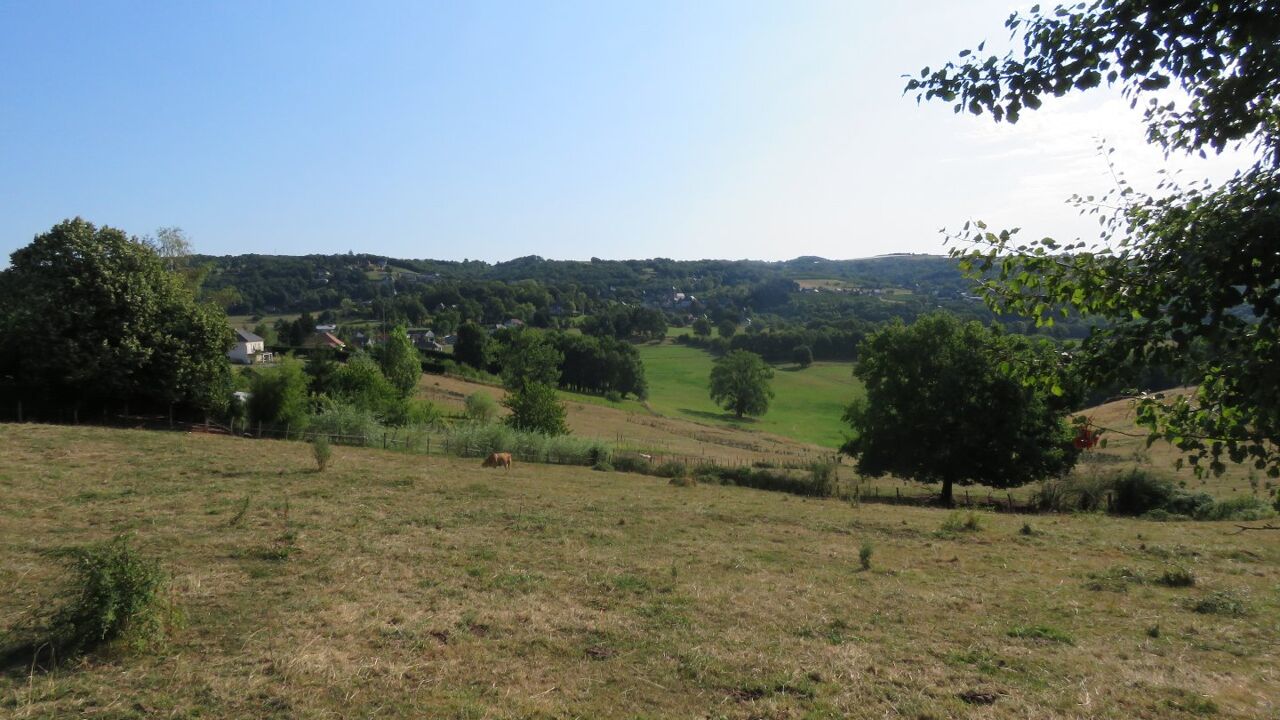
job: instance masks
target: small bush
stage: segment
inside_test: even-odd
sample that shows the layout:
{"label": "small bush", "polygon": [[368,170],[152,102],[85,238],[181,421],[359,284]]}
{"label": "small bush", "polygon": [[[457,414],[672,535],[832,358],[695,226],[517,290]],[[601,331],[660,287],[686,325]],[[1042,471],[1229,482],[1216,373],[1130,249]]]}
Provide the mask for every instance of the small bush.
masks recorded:
{"label": "small bush", "polygon": [[620,403],[623,399],[623,394],[615,390],[611,390],[606,392],[604,396],[606,400],[612,403]]}
{"label": "small bush", "polygon": [[367,445],[374,437],[380,437],[384,429],[372,411],[362,409],[347,403],[327,401],[319,413],[311,417],[307,432],[326,435],[333,443],[349,445]]}
{"label": "small bush", "polygon": [[600,461],[593,465],[592,468],[593,470],[603,472],[611,472],[615,469],[613,465],[606,461]]}
{"label": "small bush", "polygon": [[1194,613],[1209,614],[1236,617],[1247,615],[1250,611],[1250,604],[1247,597],[1243,592],[1231,590],[1218,590],[1210,593],[1202,598],[1188,601],[1187,605]]}
{"label": "small bush", "polygon": [[130,544],[127,537],[121,536],[109,542],[77,549],[72,553],[73,597],[52,619],[50,644],[63,656],[87,652],[102,644],[120,640],[135,649],[144,649],[162,634],[161,593],[167,579],[157,563],[140,555]]}
{"label": "small bush", "polygon": [[314,458],[317,465],[318,471],[323,472],[330,462],[332,456],[332,452],[328,437],[322,434],[314,437],[311,444]]}
{"label": "small bush", "polygon": [[1022,526],[1019,531],[1020,534],[1024,536],[1032,536],[1038,533],[1034,530],[1029,522],[1024,522]]}
{"label": "small bush", "polygon": [[660,477],[671,478],[685,477],[687,473],[687,467],[683,462],[672,460],[668,460],[652,468],[652,474]]}
{"label": "small bush", "polygon": [[1226,520],[1255,521],[1275,517],[1275,511],[1259,498],[1252,496],[1238,496],[1219,502],[1214,502],[1203,508],[1194,516],[1200,520]]}
{"label": "small bush", "polygon": [[464,412],[468,420],[479,423],[489,423],[498,415],[498,404],[489,393],[478,391],[469,395],[465,400],[465,408]]}
{"label": "small bush", "polygon": [[1174,566],[1166,569],[1156,581],[1158,584],[1173,588],[1190,587],[1195,585],[1195,579],[1190,570],[1179,566]]}
{"label": "small bush", "polygon": [[1172,482],[1135,468],[1121,474],[1114,479],[1112,486],[1114,497],[1112,511],[1124,515],[1140,516],[1159,508],[1173,511],[1167,507],[1177,492]]}
{"label": "small bush", "polygon": [[810,494],[814,496],[827,497],[834,495],[836,487],[836,465],[828,461],[815,461],[809,466],[810,476]]}
{"label": "small bush", "polygon": [[860,565],[863,570],[871,570],[871,562],[874,549],[872,544],[869,542],[863,542],[859,550],[859,557]]}
{"label": "small bush", "polygon": [[652,469],[650,461],[636,454],[628,454],[614,453],[611,459],[611,461],[616,470],[621,472],[644,473],[649,473]]}
{"label": "small bush", "polygon": [[679,487],[694,487],[697,483],[696,479],[690,476],[675,476],[670,479],[669,484]]}

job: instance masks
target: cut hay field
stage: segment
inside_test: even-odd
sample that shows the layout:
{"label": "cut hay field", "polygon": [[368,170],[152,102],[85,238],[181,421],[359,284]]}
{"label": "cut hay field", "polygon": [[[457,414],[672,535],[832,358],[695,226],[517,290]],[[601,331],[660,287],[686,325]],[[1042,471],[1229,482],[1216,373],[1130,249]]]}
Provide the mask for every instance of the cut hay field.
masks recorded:
{"label": "cut hay field", "polygon": [[[942,532],[946,511],[799,498],[737,487],[674,487],[654,478],[565,467],[518,465],[509,471],[482,470],[477,462],[338,447],[327,472],[316,473],[306,444],[127,430],[3,424],[0,433],[0,626],[5,631],[51,611],[66,594],[62,550],[126,532],[172,576],[170,598],[183,617],[163,647],[145,654],[99,654],[47,673],[9,666],[0,674],[0,716],[8,718],[560,718],[1275,718],[1280,705],[1280,533],[1230,534],[1230,523],[1149,523],[1096,516],[981,515],[977,531]],[[1165,587],[1159,579],[1175,567],[1191,572],[1193,587]],[[871,548],[870,570],[860,568],[859,549]]]}
{"label": "cut hay field", "polygon": [[638,345],[650,390],[648,404],[658,413],[669,417],[689,419],[726,426],[759,430],[834,449],[842,443],[847,428],[841,420],[845,407],[862,392],[861,385],[851,376],[852,365],[845,363],[816,363],[804,370],[789,364],[777,366],[772,384],[775,394],[768,413],[758,418],[737,419],[714,404],[708,395],[709,379],[714,357],[700,349],[667,342]]}

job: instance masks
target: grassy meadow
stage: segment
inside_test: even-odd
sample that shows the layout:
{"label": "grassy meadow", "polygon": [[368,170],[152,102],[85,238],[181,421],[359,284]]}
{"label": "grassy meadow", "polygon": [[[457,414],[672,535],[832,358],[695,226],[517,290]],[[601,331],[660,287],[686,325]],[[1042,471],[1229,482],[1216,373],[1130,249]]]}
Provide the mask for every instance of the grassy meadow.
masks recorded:
{"label": "grassy meadow", "polygon": [[761,417],[738,420],[711,401],[708,392],[709,377],[714,360],[713,356],[700,349],[667,342],[638,345],[649,385],[648,405],[656,412],[662,415],[762,431],[834,449],[842,443],[847,428],[841,420],[845,408],[861,391],[861,385],[852,377],[850,364],[818,362],[803,370],[789,363],[776,366],[772,385],[775,395],[768,412]]}
{"label": "grassy meadow", "polygon": [[[11,666],[0,673],[0,716],[16,718],[574,717],[845,718],[1265,718],[1280,713],[1280,537],[1273,533],[1230,534],[1230,523],[1158,523],[1101,517],[980,515],[973,531],[943,510],[812,500],[741,488],[676,487],[651,477],[519,464],[509,471],[482,470],[476,462],[336,447],[331,468],[318,474],[305,444],[130,430],[4,425],[0,438],[0,628],[8,630],[48,614],[67,596],[61,550],[126,532],[171,575],[170,598],[180,617],[159,649],[138,654],[108,650],[47,673]],[[1190,572],[1193,587],[1166,587],[1161,579],[1174,568]]]}

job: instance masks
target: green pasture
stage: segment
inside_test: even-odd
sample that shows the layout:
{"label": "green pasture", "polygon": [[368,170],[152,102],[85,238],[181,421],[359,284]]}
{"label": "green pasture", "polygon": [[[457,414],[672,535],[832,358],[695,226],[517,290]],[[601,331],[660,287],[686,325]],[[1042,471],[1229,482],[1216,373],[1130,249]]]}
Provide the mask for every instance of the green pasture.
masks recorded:
{"label": "green pasture", "polygon": [[652,343],[638,346],[649,385],[649,406],[663,415],[763,431],[833,448],[841,444],[847,428],[841,420],[846,405],[862,392],[861,384],[852,377],[850,363],[817,363],[804,370],[790,364],[775,365],[775,375],[772,385],[775,395],[768,412],[763,417],[738,420],[714,404],[709,397],[709,378],[714,358],[704,350],[668,343]]}

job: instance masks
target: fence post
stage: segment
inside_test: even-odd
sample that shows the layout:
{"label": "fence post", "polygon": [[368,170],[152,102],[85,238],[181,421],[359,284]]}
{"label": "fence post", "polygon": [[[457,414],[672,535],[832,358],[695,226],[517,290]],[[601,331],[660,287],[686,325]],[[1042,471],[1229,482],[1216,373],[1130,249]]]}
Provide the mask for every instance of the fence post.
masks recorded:
{"label": "fence post", "polygon": [[22,402],[18,400],[17,407],[17,418],[19,423],[23,423],[23,411]]}
{"label": "fence post", "polygon": [[382,448],[385,450],[387,447],[387,434],[384,430],[382,437]]}
{"label": "fence post", "polygon": [[257,426],[257,436],[260,440],[262,436],[262,422],[260,419]]}

